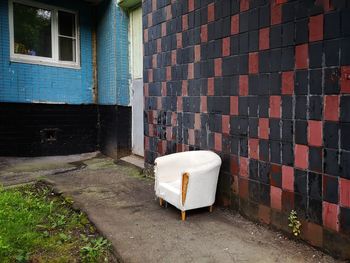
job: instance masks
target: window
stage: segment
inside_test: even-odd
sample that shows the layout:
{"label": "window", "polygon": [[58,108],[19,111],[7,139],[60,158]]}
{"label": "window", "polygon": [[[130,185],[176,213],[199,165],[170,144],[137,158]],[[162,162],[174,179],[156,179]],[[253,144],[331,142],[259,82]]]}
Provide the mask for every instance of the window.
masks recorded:
{"label": "window", "polygon": [[79,34],[77,24],[77,14],[74,12],[50,6],[44,5],[29,1],[14,0],[9,3],[10,31],[11,61],[37,64],[52,65],[67,67],[79,67]]}

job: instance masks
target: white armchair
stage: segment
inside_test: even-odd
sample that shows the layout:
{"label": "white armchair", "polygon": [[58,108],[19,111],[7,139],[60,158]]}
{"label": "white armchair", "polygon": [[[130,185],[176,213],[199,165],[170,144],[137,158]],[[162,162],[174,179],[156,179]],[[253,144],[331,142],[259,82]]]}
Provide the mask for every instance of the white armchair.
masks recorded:
{"label": "white armchair", "polygon": [[155,192],[160,201],[160,205],[162,206],[163,200],[171,204],[180,210],[182,215],[182,220],[185,220],[186,216],[186,211],[189,210],[204,207],[208,207],[211,212],[213,203],[214,205],[219,172],[221,164],[221,159],[216,153],[209,151],[189,151],[185,152],[176,153],[156,158],[155,163]]}

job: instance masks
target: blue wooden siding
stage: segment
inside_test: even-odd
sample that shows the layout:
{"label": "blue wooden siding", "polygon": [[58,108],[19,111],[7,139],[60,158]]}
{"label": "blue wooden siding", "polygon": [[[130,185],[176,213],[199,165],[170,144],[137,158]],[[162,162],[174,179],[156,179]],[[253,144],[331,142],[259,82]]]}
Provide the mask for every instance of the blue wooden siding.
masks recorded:
{"label": "blue wooden siding", "polygon": [[91,14],[92,10],[90,5],[82,1],[61,0],[41,1],[37,1],[57,6],[79,11],[80,38],[81,58],[81,69],[72,69],[49,66],[10,62],[10,48],[8,10],[8,1],[2,0],[0,2],[0,102],[13,102],[30,103],[34,102],[51,103],[84,104],[93,103],[92,53]]}

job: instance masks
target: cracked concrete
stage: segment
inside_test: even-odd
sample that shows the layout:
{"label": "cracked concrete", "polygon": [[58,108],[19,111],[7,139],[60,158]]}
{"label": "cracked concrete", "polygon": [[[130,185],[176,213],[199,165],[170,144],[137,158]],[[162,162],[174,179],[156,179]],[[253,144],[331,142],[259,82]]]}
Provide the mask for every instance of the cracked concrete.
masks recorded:
{"label": "cracked concrete", "polygon": [[[105,236],[110,240],[119,259],[124,262],[289,262],[339,262],[331,257],[303,243],[288,239],[282,234],[251,222],[238,215],[224,209],[216,208],[213,213],[209,213],[206,208],[188,212],[187,221],[181,222],[179,211],[169,205],[168,208],[159,207],[158,201],[154,199],[153,181],[142,177],[140,170],[105,157],[99,155],[92,158],[79,159],[80,163],[87,165],[84,169],[69,171],[60,174],[48,173],[42,176],[42,170],[38,169],[39,175],[35,176],[35,172],[31,170],[31,178],[44,178],[48,183],[52,184],[55,190],[73,199],[75,207],[87,213],[88,217]],[[15,178],[18,173],[21,180],[6,181],[8,185],[23,181],[24,174],[18,165],[14,173],[11,169],[0,172],[0,180],[4,182],[2,175],[12,171]],[[72,162],[67,162],[62,169],[69,169]]]}

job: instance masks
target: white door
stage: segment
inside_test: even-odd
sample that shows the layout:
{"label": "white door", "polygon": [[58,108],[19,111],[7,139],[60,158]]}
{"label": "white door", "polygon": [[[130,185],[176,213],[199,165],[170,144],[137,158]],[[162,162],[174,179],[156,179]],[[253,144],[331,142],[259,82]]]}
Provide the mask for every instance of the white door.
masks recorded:
{"label": "white door", "polygon": [[129,29],[130,43],[130,61],[131,83],[131,95],[132,117],[132,152],[137,155],[144,156],[144,128],[143,121],[144,123],[143,114],[144,107],[143,88],[143,78],[142,74],[143,70],[143,54],[142,31],[142,10],[140,6],[139,8],[135,9],[130,12],[130,25]]}

